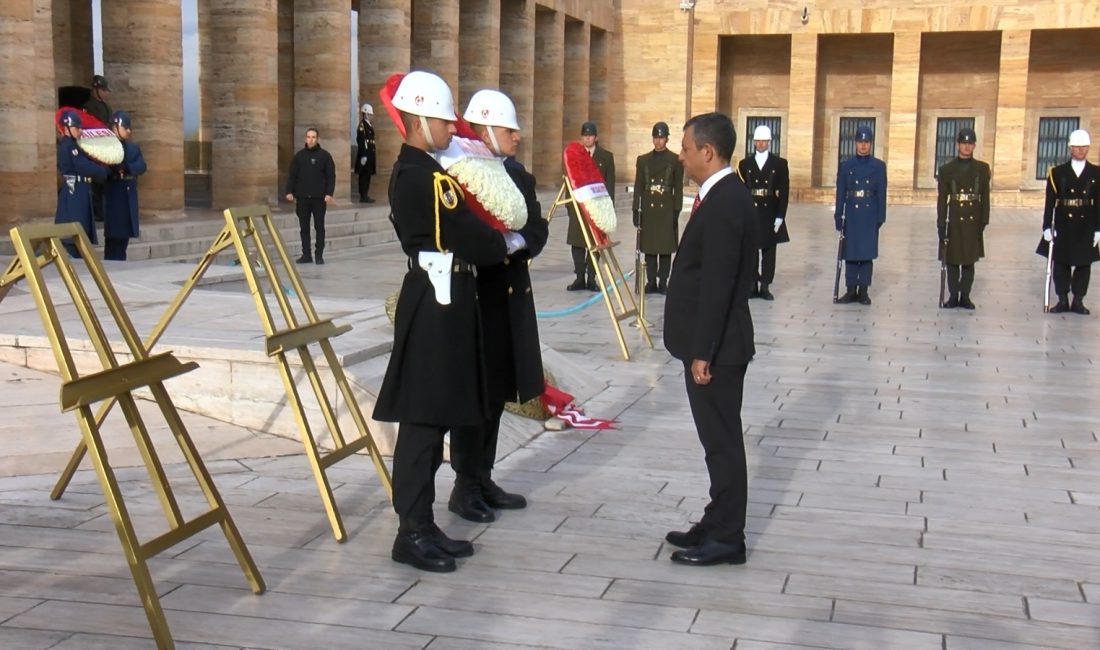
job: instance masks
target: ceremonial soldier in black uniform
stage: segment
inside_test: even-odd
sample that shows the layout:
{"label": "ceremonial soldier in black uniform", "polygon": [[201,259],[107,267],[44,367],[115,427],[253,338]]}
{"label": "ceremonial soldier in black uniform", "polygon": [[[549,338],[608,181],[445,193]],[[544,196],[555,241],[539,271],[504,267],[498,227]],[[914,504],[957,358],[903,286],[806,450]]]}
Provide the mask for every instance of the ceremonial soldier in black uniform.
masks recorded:
{"label": "ceremonial soldier in black uniform", "polygon": [[527,217],[525,225],[517,231],[522,240],[521,246],[500,263],[477,266],[478,304],[482,321],[489,407],[489,417],[481,425],[456,427],[451,434],[451,464],[457,477],[448,505],[449,510],[468,520],[479,522],[492,522],[496,516],[494,509],[517,509],[527,506],[523,495],[507,492],[492,480],[492,472],[495,462],[500,421],[506,402],[526,402],[542,394],[545,384],[535,308],[528,265],[530,260],[541,252],[548,238],[548,227],[537,198],[535,177],[514,159],[520,142],[520,132],[514,105],[507,96],[497,90],[480,90],[472,96],[464,116],[478,134],[485,145],[502,158],[507,173],[523,195]]}
{"label": "ceremonial soldier in black uniform", "polygon": [[856,135],[856,155],[841,163],[838,169],[836,187],[835,226],[844,243],[842,257],[845,261],[846,293],[837,300],[841,303],[857,302],[870,306],[869,287],[872,279],[873,261],[878,256],[878,233],[886,218],[887,173],[885,163],[872,155],[873,134],[868,127],[858,127]]}
{"label": "ceremonial soldier in black uniform", "polygon": [[363,203],[373,203],[374,199],[368,196],[371,178],[376,172],[376,155],[375,132],[372,124],[373,114],[373,107],[368,103],[363,103],[361,111],[361,118],[357,128],[356,140],[357,144],[356,159],[353,167],[358,178],[358,185],[359,201]]}
{"label": "ceremonial soldier in black uniform", "polygon": [[430,72],[414,71],[405,76],[394,94],[392,105],[400,111],[406,135],[391,177],[390,196],[393,224],[410,263],[396,305],[394,344],[373,414],[375,420],[400,423],[393,458],[393,504],[400,521],[391,559],[428,571],[445,572],[456,570],[455,558],[473,554],[469,541],[449,539],[434,523],[435,474],[443,459],[444,435],[456,427],[480,425],[489,417],[484,356],[474,265],[502,264],[510,249],[503,236],[465,208],[460,189],[431,154],[447,147],[455,130],[452,93],[444,80]]}
{"label": "ceremonial soldier in black uniform", "polygon": [[988,164],[972,158],[976,142],[976,132],[970,128],[962,128],[957,135],[957,158],[940,167],[938,174],[937,226],[940,244],[938,258],[946,264],[948,297],[941,307],[975,309],[970,295],[975,275],[974,264],[984,256],[983,233],[989,222],[991,172]]}
{"label": "ceremonial soldier in black uniform", "polygon": [[[1046,199],[1043,218],[1043,237],[1037,250],[1038,254],[1048,256],[1051,243],[1054,249],[1052,271],[1058,303],[1049,309],[1053,313],[1072,311],[1085,316],[1091,312],[1082,304],[1089,285],[1092,263],[1100,258],[1097,248],[1100,240],[1100,168],[1086,160],[1091,140],[1087,131],[1075,130],[1069,137],[1071,160],[1049,169],[1046,187]],[[1072,290],[1073,300],[1071,305],[1067,294]]]}
{"label": "ceremonial soldier in black uniform", "polygon": [[[101,183],[106,179],[108,170],[91,159],[80,149],[77,143],[82,131],[82,124],[79,114],[75,111],[63,111],[60,117],[58,126],[62,134],[57,147],[57,166],[62,182],[58,192],[58,199],[55,214],[55,223],[79,222],[84,229],[91,243],[97,243],[92,203],[92,183]],[[79,257],[78,251],[73,243],[66,241],[64,245],[70,256]]]}
{"label": "ceremonial soldier in black uniform", "polygon": [[645,292],[665,294],[673,255],[678,245],[678,218],[683,206],[683,167],[676,154],[666,149],[670,133],[666,122],[657,122],[652,129],[653,150],[637,158],[634,185],[633,214],[633,225],[639,229],[639,248],[645,256],[648,277],[646,281]]}
{"label": "ceremonial soldier in black uniform", "polygon": [[[576,279],[566,290],[572,291],[587,289],[591,291],[600,291],[596,279],[595,260],[590,260],[583,234],[571,204],[568,209],[569,215],[567,242],[572,248],[572,254]],[[599,146],[597,126],[594,122],[588,121],[581,126],[581,143],[589,153],[600,172],[609,195],[613,203],[615,196],[615,166],[613,153]]]}
{"label": "ceremonial soldier in black uniform", "polygon": [[131,138],[131,118],[125,111],[118,111],[111,116],[112,128],[122,144],[124,155],[123,161],[112,169],[104,188],[104,260],[125,260],[129,239],[139,235],[138,195],[138,176],[144,174],[147,168],[141,149]]}
{"label": "ceremonial soldier in black uniform", "polygon": [[768,286],[774,282],[777,244],[790,241],[785,219],[789,198],[789,169],[787,161],[769,151],[772,138],[770,128],[761,124],[754,131],[754,154],[744,158],[738,165],[739,174],[752,195],[759,224],[758,229],[760,249],[759,271],[757,277],[757,285],[750,296],[771,300],[775,299]]}

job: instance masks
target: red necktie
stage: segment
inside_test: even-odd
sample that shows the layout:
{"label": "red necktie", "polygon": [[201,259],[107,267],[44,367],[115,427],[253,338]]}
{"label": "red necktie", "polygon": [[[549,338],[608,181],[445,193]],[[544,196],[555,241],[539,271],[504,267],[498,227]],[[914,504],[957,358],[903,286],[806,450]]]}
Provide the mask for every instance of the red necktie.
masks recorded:
{"label": "red necktie", "polygon": [[701,199],[699,195],[697,195],[694,200],[691,210],[691,215],[693,215],[701,203]]}

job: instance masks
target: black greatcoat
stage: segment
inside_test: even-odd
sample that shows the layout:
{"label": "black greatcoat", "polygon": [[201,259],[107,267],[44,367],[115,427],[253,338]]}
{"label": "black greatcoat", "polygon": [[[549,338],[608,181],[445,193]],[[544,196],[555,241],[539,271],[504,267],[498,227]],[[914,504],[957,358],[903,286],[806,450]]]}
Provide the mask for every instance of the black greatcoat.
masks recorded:
{"label": "black greatcoat", "polygon": [[[488,416],[488,409],[482,336],[477,303],[477,279],[469,270],[451,274],[451,305],[439,305],[426,272],[415,262],[419,251],[436,251],[434,173],[444,174],[442,167],[428,153],[405,144],[401,148],[393,174],[390,196],[394,223],[403,250],[411,259],[411,267],[404,277],[396,308],[394,344],[373,415],[375,420],[437,426],[480,425]],[[454,253],[455,260],[481,266],[501,263],[507,255],[503,236],[480,220],[459,200],[454,210],[439,204],[439,234],[443,249]]]}
{"label": "black greatcoat", "polygon": [[[1086,161],[1085,167],[1079,178],[1069,162],[1053,167],[1048,174],[1046,189],[1046,199],[1043,218],[1043,230],[1051,228],[1054,232],[1054,262],[1071,266],[1088,265],[1100,259],[1100,254],[1093,244],[1094,233],[1100,230],[1100,167]],[[1042,238],[1036,252],[1045,257],[1048,252],[1048,243]]]}
{"label": "black greatcoat", "polygon": [[[769,152],[763,170],[758,167],[753,153],[739,161],[738,171],[744,183],[751,192],[759,223],[758,228],[760,250],[765,250],[773,247],[778,243],[785,243],[790,241],[786,220],[789,198],[789,166],[786,160]],[[778,233],[774,228],[774,222],[777,217],[783,220]]]}
{"label": "black greatcoat", "polygon": [[[602,148],[597,144],[594,148],[592,155],[593,160],[602,176],[609,195],[613,203],[615,198],[615,170],[614,155],[609,151]],[[567,243],[571,246],[585,248],[585,240],[571,205],[568,210],[569,219],[567,235]],[[610,237],[614,233],[605,233]]]}
{"label": "black greatcoat", "polygon": [[524,195],[527,207],[527,223],[519,232],[525,239],[527,247],[506,258],[502,263],[478,266],[477,277],[478,299],[484,336],[489,399],[495,402],[524,402],[540,395],[544,389],[544,378],[538,330],[528,262],[542,251],[548,238],[548,227],[535,192],[535,177],[513,158],[506,158],[504,165],[509,175]]}

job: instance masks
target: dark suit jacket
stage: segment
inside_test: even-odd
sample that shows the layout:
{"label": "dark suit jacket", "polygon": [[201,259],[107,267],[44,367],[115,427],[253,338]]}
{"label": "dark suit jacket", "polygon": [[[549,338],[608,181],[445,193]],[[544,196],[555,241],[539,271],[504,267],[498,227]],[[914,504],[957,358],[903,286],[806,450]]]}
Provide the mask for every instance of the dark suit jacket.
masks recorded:
{"label": "dark suit jacket", "polygon": [[722,179],[711,188],[686,225],[673,265],[665,306],[664,338],[666,349],[676,358],[686,362],[697,358],[718,366],[747,364],[754,356],[753,327],[748,301],[755,284],[758,242],[756,214],[751,195],[734,172]]}

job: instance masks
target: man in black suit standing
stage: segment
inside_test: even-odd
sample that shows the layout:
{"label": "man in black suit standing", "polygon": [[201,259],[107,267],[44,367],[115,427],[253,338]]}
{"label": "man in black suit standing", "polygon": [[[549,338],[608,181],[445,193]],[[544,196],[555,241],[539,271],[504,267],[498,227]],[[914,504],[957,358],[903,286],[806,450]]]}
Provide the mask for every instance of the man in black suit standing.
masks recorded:
{"label": "man in black suit standing", "polygon": [[748,300],[756,285],[758,225],[751,193],[729,166],[737,139],[731,119],[723,113],[695,115],[685,124],[680,157],[686,176],[701,186],[674,260],[665,307],[664,338],[666,349],[684,364],[687,395],[705,456],[710,482],[710,500],[700,521],[687,532],[670,531],[665,540],[684,549],[672,552],[671,561],[689,565],[742,564],[746,561],[745,528],[747,501],[747,471],[741,421],[744,376],[754,354],[753,327]]}

